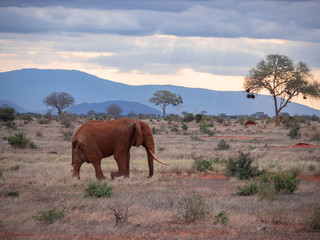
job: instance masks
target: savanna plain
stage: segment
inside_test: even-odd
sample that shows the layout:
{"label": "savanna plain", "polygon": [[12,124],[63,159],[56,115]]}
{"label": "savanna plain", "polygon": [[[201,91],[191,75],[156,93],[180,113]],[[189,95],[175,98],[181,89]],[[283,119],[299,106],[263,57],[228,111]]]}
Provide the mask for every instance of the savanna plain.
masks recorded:
{"label": "savanna plain", "polygon": [[[71,152],[71,137],[80,126],[89,119],[76,117],[67,126],[55,118],[47,122],[34,118],[28,120],[16,119],[14,128],[2,125],[0,131],[0,239],[320,239],[319,225],[320,217],[320,147],[320,121],[307,120],[300,123],[300,137],[294,140],[288,136],[290,129],[283,124],[277,127],[273,121],[255,120],[256,124],[247,126],[237,119],[218,121],[211,119],[206,127],[213,137],[200,130],[200,124],[195,121],[188,122],[145,119],[154,133],[157,158],[171,165],[165,166],[155,162],[155,175],[148,179],[148,166],[145,148],[131,148],[130,177],[111,180],[109,172],[118,170],[113,156],[102,160],[102,168],[107,180],[99,183],[95,178],[94,169],[91,164],[83,164],[80,175],[81,179],[72,179]],[[236,194],[239,188],[251,183],[253,179],[243,180],[227,175],[227,163],[229,158],[236,158],[241,153],[248,154],[253,160],[252,165],[270,175],[285,172],[297,172],[298,188],[291,193],[278,194],[273,192],[244,196]],[[90,183],[101,184],[105,183],[113,189],[110,197],[84,196]],[[37,148],[15,148],[9,145],[6,137],[14,135],[22,132]],[[212,164],[207,170],[201,171],[195,167],[195,161],[201,159],[207,160]],[[49,221],[48,217],[50,213],[56,216],[56,220]],[[223,139],[227,148],[219,147]],[[305,143],[310,145],[297,144]]]}

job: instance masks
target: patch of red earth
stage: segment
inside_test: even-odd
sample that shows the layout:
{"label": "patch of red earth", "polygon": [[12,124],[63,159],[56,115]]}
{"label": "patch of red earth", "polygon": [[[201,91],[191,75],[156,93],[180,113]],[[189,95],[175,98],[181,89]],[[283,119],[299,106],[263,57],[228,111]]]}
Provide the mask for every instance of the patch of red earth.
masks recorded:
{"label": "patch of red earth", "polygon": [[314,176],[302,175],[298,175],[297,178],[302,180],[315,181],[320,181],[320,176]]}
{"label": "patch of red earth", "polygon": [[261,139],[264,137],[249,137],[233,136],[215,136],[213,137],[200,137],[203,139]]}
{"label": "patch of red earth", "polygon": [[197,177],[201,179],[201,178],[210,179],[226,179],[227,177],[227,176],[220,174],[204,173],[202,174],[197,174]]}
{"label": "patch of red earth", "polygon": [[297,143],[297,144],[290,146],[285,146],[281,148],[319,148],[320,146],[320,145],[314,145],[306,143]]}

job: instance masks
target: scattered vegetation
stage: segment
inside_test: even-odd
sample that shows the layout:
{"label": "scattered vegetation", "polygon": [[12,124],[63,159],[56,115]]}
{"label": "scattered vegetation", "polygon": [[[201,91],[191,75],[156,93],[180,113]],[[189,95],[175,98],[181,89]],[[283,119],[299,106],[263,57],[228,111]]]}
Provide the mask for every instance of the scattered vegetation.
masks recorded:
{"label": "scattered vegetation", "polygon": [[229,158],[227,164],[227,175],[230,176],[236,177],[242,180],[243,179],[248,179],[262,174],[263,172],[258,170],[258,166],[252,166],[253,160],[254,162],[254,157],[250,157],[250,153],[246,153],[240,152],[236,158],[230,157]]}
{"label": "scattered vegetation", "polygon": [[18,133],[12,136],[8,136],[3,139],[7,140],[10,145],[11,146],[15,148],[30,148],[34,149],[38,147],[26,137],[27,136],[23,133]]}
{"label": "scattered vegetation", "polygon": [[204,134],[208,134],[210,136],[214,136],[215,134],[216,133],[212,130],[208,128],[211,127],[213,127],[213,124],[208,124],[206,120],[201,120],[200,124],[199,122],[200,132]]}
{"label": "scattered vegetation", "polygon": [[4,107],[0,108],[0,121],[8,122],[9,121],[13,121],[15,118],[15,112],[14,108],[7,107]]}
{"label": "scattered vegetation", "polygon": [[51,224],[63,218],[64,218],[64,210],[60,210],[55,207],[52,207],[47,210],[39,210],[37,213],[37,215],[33,216],[33,219],[38,221],[46,223]]}
{"label": "scattered vegetation", "polygon": [[311,215],[307,217],[305,222],[306,222],[307,229],[311,231],[320,231],[320,202],[315,205],[315,207],[310,211],[311,213]]}
{"label": "scattered vegetation", "polygon": [[18,197],[19,196],[19,192],[15,191],[8,191],[6,194],[7,196],[12,197]]}
{"label": "scattered vegetation", "polygon": [[119,226],[118,225],[120,222],[121,224],[127,222],[127,221],[129,217],[129,210],[128,206],[113,205],[108,207],[111,213],[113,214],[115,222],[115,226]]}
{"label": "scattered vegetation", "polygon": [[296,126],[292,128],[288,134],[288,136],[292,139],[297,139],[301,137],[300,128],[299,124],[298,126],[297,124]]}
{"label": "scattered vegetation", "polygon": [[226,150],[230,149],[230,145],[223,139],[218,143],[217,148],[214,149],[216,150]]}
{"label": "scattered vegetation", "polygon": [[258,193],[258,186],[257,182],[253,181],[255,182],[251,182],[247,183],[243,186],[242,187],[240,186],[237,187],[237,190],[235,194],[241,196],[246,196],[253,195]]}
{"label": "scattered vegetation", "polygon": [[229,214],[227,212],[223,211],[221,212],[215,216],[214,224],[218,224],[220,223],[225,224],[229,223]]}
{"label": "scattered vegetation", "polygon": [[198,193],[192,193],[194,194],[190,197],[186,197],[182,198],[178,201],[178,208],[177,212],[174,216],[178,221],[185,222],[193,222],[205,218],[209,213],[208,209],[209,207],[208,205]]}
{"label": "scattered vegetation", "polygon": [[198,156],[192,155],[192,159],[194,160],[193,164],[193,168],[200,172],[206,172],[208,170],[213,170],[213,161],[209,159],[205,159],[202,155],[200,156]]}
{"label": "scattered vegetation", "polygon": [[277,194],[291,194],[298,189],[299,179],[297,179],[297,171],[292,172],[285,172],[268,174],[266,173],[261,176],[254,179],[254,181],[247,183],[243,186],[238,186],[237,190],[235,194],[241,196],[246,196],[258,194],[261,199],[266,199],[271,200],[275,199]]}
{"label": "scattered vegetation", "polygon": [[108,186],[107,182],[101,183],[103,182],[98,181],[96,182],[89,182],[88,186],[85,191],[85,197],[98,197],[96,198],[104,197],[108,197],[108,198],[112,197],[113,193],[113,191],[112,193],[113,188],[112,186]]}
{"label": "scattered vegetation", "polygon": [[297,190],[299,183],[299,179],[297,179],[298,171],[295,171],[291,172],[285,172],[274,174],[272,175],[271,179],[273,180],[275,189],[277,193],[281,193],[288,194],[292,193]]}

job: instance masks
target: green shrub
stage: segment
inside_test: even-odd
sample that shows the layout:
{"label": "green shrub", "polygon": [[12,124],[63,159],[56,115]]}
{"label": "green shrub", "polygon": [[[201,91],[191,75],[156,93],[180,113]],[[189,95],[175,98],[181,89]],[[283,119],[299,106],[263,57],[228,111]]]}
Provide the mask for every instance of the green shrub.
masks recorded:
{"label": "green shrub", "polygon": [[257,193],[258,193],[258,186],[257,182],[250,182],[252,183],[247,183],[242,187],[238,186],[237,189],[237,190],[235,194],[241,196],[246,196],[253,195]]}
{"label": "green shrub", "polygon": [[193,113],[189,113],[185,115],[183,119],[184,122],[190,122],[194,120],[194,116]]}
{"label": "green shrub", "polygon": [[230,145],[223,139],[218,143],[217,149],[216,147],[215,150],[226,150],[230,149]]}
{"label": "green shrub", "polygon": [[195,118],[196,123],[198,123],[202,120],[203,114],[197,114],[196,113]]}
{"label": "green shrub", "polygon": [[252,177],[255,177],[262,174],[262,172],[258,170],[257,166],[252,166],[253,160],[254,162],[254,157],[250,157],[250,153],[247,153],[239,152],[239,154],[235,159],[231,157],[229,157],[227,164],[227,175],[236,177],[242,180],[243,179],[248,179]]}
{"label": "green shrub", "polygon": [[183,131],[184,129],[184,131],[188,130],[188,126],[185,124],[184,123],[181,127]]}
{"label": "green shrub", "polygon": [[213,161],[208,159],[206,159],[202,156],[195,156],[193,155],[192,157],[194,161],[193,164],[193,168],[194,168],[198,171],[202,172],[206,172],[207,170],[211,170],[213,169],[212,164],[213,166]]}
{"label": "green shrub", "polygon": [[177,132],[180,130],[175,126],[169,126],[169,128],[171,131],[172,132]]}
{"label": "green shrub", "polygon": [[20,117],[23,121],[24,119],[24,124],[28,124],[27,123],[32,121],[33,120],[31,116],[26,114],[24,114]]}
{"label": "green shrub", "polygon": [[202,219],[208,214],[209,214],[208,210],[208,206],[199,194],[195,193],[190,197],[185,197],[179,200],[178,203],[178,208],[177,212],[174,217],[179,221],[186,222],[193,222]]}
{"label": "green shrub", "polygon": [[55,207],[53,207],[47,210],[40,210],[38,211],[36,216],[33,216],[33,220],[34,218],[35,220],[51,224],[52,223],[61,219],[64,217],[64,210],[59,210]]}
{"label": "green shrub", "polygon": [[215,132],[214,134],[214,131],[210,130],[209,127],[210,126],[214,127],[213,126],[213,124],[209,125],[206,120],[201,120],[199,125],[200,129],[200,132],[204,134],[208,134],[210,136],[214,136]]}
{"label": "green shrub", "polygon": [[274,174],[272,177],[272,178],[276,192],[281,193],[288,194],[292,193],[297,190],[299,182],[299,179],[296,179],[298,172],[296,171],[292,172],[283,172],[278,174]]}
{"label": "green shrub", "polygon": [[222,223],[223,224],[227,224],[229,221],[229,217],[227,212],[223,211],[221,212],[217,215],[215,217],[214,224]]}
{"label": "green shrub", "polygon": [[259,195],[260,199],[273,200],[276,198],[276,193],[274,185],[274,183],[271,179],[269,175],[265,174],[258,178],[258,197]]}
{"label": "green shrub", "polygon": [[15,118],[15,112],[14,108],[6,107],[2,107],[4,108],[0,108],[0,121],[8,122],[9,121],[13,121]]}
{"label": "green shrub", "polygon": [[103,182],[89,182],[88,186],[85,191],[85,197],[89,197],[87,196],[94,197],[112,197],[113,193],[113,191],[112,193],[113,188],[112,186],[108,186],[107,183],[108,182],[101,183]]}
{"label": "green shrub", "polygon": [[315,207],[311,210],[312,215],[306,218],[306,225],[308,230],[313,231],[320,231],[320,203],[317,203]]}
{"label": "green shrub", "polygon": [[7,196],[12,197],[18,197],[19,196],[19,192],[15,191],[10,191],[6,193]]}
{"label": "green shrub", "polygon": [[299,124],[298,126],[297,124],[296,126],[292,128],[288,134],[288,136],[292,139],[297,139],[301,137],[300,128]]}
{"label": "green shrub", "polygon": [[38,147],[26,137],[24,133],[19,133],[12,136],[5,137],[4,139],[7,140],[10,145],[11,146],[15,148],[32,148],[34,149]]}

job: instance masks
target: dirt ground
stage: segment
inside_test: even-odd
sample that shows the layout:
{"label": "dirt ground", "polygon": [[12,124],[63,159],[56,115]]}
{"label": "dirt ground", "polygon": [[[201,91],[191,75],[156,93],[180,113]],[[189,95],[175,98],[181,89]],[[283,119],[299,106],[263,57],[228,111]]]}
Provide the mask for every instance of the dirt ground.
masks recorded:
{"label": "dirt ground", "polygon": [[[312,139],[313,134],[320,133],[320,123],[313,121],[301,124],[301,138],[294,140],[288,137],[289,130],[284,126],[275,127],[274,123],[259,120],[255,126],[245,126],[234,120],[221,124],[214,121],[212,129],[215,133],[213,138],[199,132],[199,125],[195,122],[187,123],[188,130],[181,130],[181,123],[173,122],[169,125],[167,121],[145,120],[154,131],[157,157],[170,165],[166,166],[155,163],[155,175],[149,180],[146,153],[143,147],[131,149],[130,178],[110,179],[110,172],[116,170],[116,164],[112,156],[103,160],[102,169],[108,178],[107,183],[113,187],[113,196],[109,198],[84,198],[84,192],[90,181],[95,181],[94,168],[89,164],[84,164],[81,169],[81,180],[72,179],[71,152],[70,137],[85,120],[77,118],[69,129],[54,119],[48,124],[39,124],[35,119],[25,124],[22,120],[16,120],[17,129],[0,126],[0,239],[118,239],[320,239],[320,232],[308,230],[307,220],[314,212],[314,208],[320,201],[320,142]],[[299,170],[299,189],[292,194],[277,195],[273,200],[262,199],[257,196],[238,196],[234,194],[239,186],[243,186],[247,181],[225,176],[226,165],[224,160],[237,155],[239,151],[248,152],[255,158],[255,165],[269,172]],[[182,222],[175,219],[180,199],[191,196],[197,192],[205,202],[209,213],[202,219],[192,222]],[[13,149],[4,138],[20,132],[25,133],[28,138],[37,145],[37,149]],[[33,218],[39,210],[45,210],[53,207],[64,210],[64,218],[51,224],[37,221]],[[215,159],[212,170],[204,173],[198,172],[192,168],[194,156],[202,156],[206,158]],[[128,217],[116,226],[115,217],[110,208],[118,207],[128,210]],[[228,213],[229,221],[225,224],[215,222],[215,217],[223,211]],[[218,150],[217,145],[223,138],[231,147],[227,150]],[[9,196],[8,192],[17,192],[19,196]],[[179,131],[172,131],[173,126]]]}

